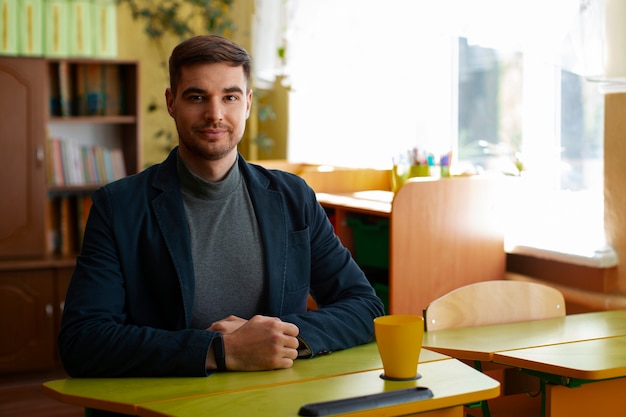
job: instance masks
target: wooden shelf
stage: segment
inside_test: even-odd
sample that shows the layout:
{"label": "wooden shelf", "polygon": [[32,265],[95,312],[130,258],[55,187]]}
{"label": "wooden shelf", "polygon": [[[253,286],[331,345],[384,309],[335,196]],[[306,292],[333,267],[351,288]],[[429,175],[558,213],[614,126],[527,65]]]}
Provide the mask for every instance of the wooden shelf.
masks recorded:
{"label": "wooden shelf", "polygon": [[[70,59],[0,56],[0,111],[11,123],[0,123],[0,135],[3,139],[0,163],[3,167],[0,177],[0,192],[3,196],[3,215],[0,219],[0,333],[10,335],[0,355],[0,373],[34,371],[58,368],[59,364],[56,343],[66,289],[74,269],[81,233],[90,204],[89,195],[101,185],[88,183],[100,180],[106,176],[93,176],[82,185],[81,176],[74,176],[73,181],[51,182],[51,150],[47,141],[53,135],[61,137],[83,149],[116,150],[117,173],[134,174],[141,169],[140,154],[139,63],[129,60],[74,58]],[[87,84],[87,64],[106,81],[106,89],[102,83]],[[61,82],[70,87],[64,97],[70,103],[63,108],[67,113],[60,112]],[[62,117],[51,114],[73,114]],[[75,158],[84,155],[77,151]]]}
{"label": "wooden shelf", "polygon": [[110,115],[108,116],[52,116],[47,120],[51,123],[73,123],[80,124],[78,123],[99,124],[127,124],[131,125],[137,123],[137,117],[126,115]]}

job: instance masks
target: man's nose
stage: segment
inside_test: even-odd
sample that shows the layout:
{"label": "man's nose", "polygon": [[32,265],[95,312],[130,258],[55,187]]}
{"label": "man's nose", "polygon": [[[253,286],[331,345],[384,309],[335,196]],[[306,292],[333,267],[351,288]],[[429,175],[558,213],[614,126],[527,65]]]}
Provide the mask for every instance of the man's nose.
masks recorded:
{"label": "man's nose", "polygon": [[204,116],[205,120],[214,122],[219,121],[223,119],[223,108],[221,102],[214,100],[208,100],[205,107]]}

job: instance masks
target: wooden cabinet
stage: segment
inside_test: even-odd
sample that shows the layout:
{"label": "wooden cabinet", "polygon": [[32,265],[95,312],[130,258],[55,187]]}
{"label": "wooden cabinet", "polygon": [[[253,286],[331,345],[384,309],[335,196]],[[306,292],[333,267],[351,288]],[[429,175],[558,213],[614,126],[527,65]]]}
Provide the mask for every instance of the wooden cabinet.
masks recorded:
{"label": "wooden cabinet", "polygon": [[60,367],[57,346],[57,336],[67,287],[74,266],[66,262],[45,260],[35,262],[29,261],[4,262],[0,266],[0,330],[4,336],[0,349],[0,373],[45,370]]}
{"label": "wooden cabinet", "polygon": [[45,248],[44,214],[46,201],[44,147],[46,133],[45,118],[46,101],[45,84],[46,62],[40,59],[0,58],[0,116],[2,120],[0,124],[0,193],[2,197],[2,214],[0,218],[0,257],[42,255]]}
{"label": "wooden cabinet", "polygon": [[[0,57],[0,176],[0,333],[4,336],[0,350],[0,373],[49,369],[59,365],[56,341],[66,288],[72,273],[86,216],[82,210],[96,188],[111,180],[111,162],[98,167],[103,170],[99,175],[93,167],[88,173],[86,151],[97,148],[101,155],[109,156],[114,150],[120,157],[116,173],[132,174],[140,171],[139,69],[136,61],[77,58],[63,59],[12,57]],[[53,138],[68,145],[63,152],[73,152],[72,166],[66,153],[52,153]]]}
{"label": "wooden cabinet", "polygon": [[[89,193],[111,178],[100,178],[96,181],[87,181],[83,173],[75,178],[55,181],[53,165],[65,165],[53,157],[50,139],[58,138],[78,148],[98,147],[102,149],[121,151],[124,174],[131,174],[140,171],[139,151],[138,64],[132,61],[85,59],[59,59],[8,57],[0,57],[0,114],[2,118],[0,125],[0,193],[3,197],[0,225],[0,259],[43,256],[60,251],[52,235],[56,231],[51,228],[63,213],[50,209],[50,203],[61,198],[73,198]],[[75,224],[80,221],[76,210],[69,210],[70,222]],[[80,171],[76,167],[69,169],[69,162],[64,172],[58,171],[56,176]],[[81,156],[75,153],[73,162],[81,162]],[[66,247],[75,249],[78,245],[74,242]]]}

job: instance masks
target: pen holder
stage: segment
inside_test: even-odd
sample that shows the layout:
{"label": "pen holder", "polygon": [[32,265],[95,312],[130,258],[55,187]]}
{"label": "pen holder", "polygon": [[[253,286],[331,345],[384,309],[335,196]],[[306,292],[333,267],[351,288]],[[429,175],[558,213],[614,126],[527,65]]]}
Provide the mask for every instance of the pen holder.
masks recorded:
{"label": "pen holder", "polygon": [[407,179],[415,177],[427,177],[431,174],[430,170],[430,166],[426,164],[414,165],[407,166],[394,164],[392,168],[391,175],[391,189],[394,194],[400,189]]}
{"label": "pen holder", "polygon": [[414,165],[410,166],[409,172],[409,176],[410,178],[417,177],[426,177],[430,176],[430,166],[426,164],[420,164],[418,165]]}

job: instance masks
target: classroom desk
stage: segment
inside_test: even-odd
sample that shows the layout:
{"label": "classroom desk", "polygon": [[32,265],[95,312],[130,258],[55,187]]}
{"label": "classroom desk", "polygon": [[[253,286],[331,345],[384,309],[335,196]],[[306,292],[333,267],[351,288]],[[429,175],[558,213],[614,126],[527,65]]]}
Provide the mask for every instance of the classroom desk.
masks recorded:
{"label": "classroom desk", "polygon": [[326,193],[317,193],[317,199],[324,208],[331,211],[334,221],[335,232],[345,246],[355,255],[355,244],[353,236],[353,232],[347,222],[348,217],[355,213],[361,215],[372,216],[383,219],[387,219],[391,216],[392,204],[394,195],[391,191],[377,190],[369,190],[349,193],[340,193],[336,194]]}
{"label": "classroom desk", "polygon": [[417,369],[422,376],[419,380],[407,382],[389,382],[380,378],[381,370],[368,371],[249,390],[230,392],[217,395],[159,402],[140,405],[138,412],[142,417],[160,417],[164,416],[191,417],[206,415],[218,417],[245,416],[266,417],[297,416],[298,411],[303,404],[352,397],[417,386],[429,387],[433,393],[433,398],[392,406],[341,414],[343,416],[394,416],[414,414],[431,417],[463,417],[463,404],[472,403],[498,396],[500,391],[498,382],[454,359],[447,359],[433,362],[421,363]]}
{"label": "classroom desk", "polygon": [[495,353],[517,349],[560,344],[619,336],[626,336],[626,310],[605,311],[570,315],[560,318],[496,325],[425,332],[423,347],[452,357],[469,360],[492,361]]}
{"label": "classroom desk", "polygon": [[626,400],[623,396],[626,389],[626,336],[615,336],[605,338],[501,352],[494,353],[493,361],[504,365],[517,367],[540,378],[542,385],[544,414],[552,416],[593,415],[622,417],[625,413]]}
{"label": "classroom desk", "polygon": [[[237,372],[215,373],[208,377],[186,378],[175,377],[167,378],[81,378],[50,381],[43,384],[44,393],[59,401],[88,408],[107,410],[136,416],[140,405],[165,401],[187,399],[269,388],[288,384],[320,380],[348,375],[354,375],[376,372],[380,374],[382,366],[375,342],[308,360],[297,360],[292,368],[282,370],[259,372]],[[449,357],[427,350],[422,350],[420,365],[442,361],[452,361]],[[479,391],[476,395],[491,395],[491,390],[484,393]],[[471,376],[476,373],[472,370]]]}
{"label": "classroom desk", "polygon": [[317,200],[325,207],[348,211],[374,215],[382,217],[389,217],[391,210],[394,193],[390,191],[378,190],[368,190],[349,193],[340,193],[336,194],[326,193],[317,193]]}
{"label": "classroom desk", "polygon": [[425,332],[424,347],[459,359],[487,361],[519,368],[540,378],[542,389],[544,414],[552,417],[578,415],[623,416],[626,400],[622,394],[626,387],[626,320],[626,309],[570,315],[562,318],[499,325]]}
{"label": "classroom desk", "polygon": [[[353,231],[347,223],[348,218],[365,216],[369,220],[389,220],[389,314],[421,314],[430,302],[454,289],[475,282],[504,278],[506,260],[502,216],[502,187],[509,185],[508,181],[487,177],[456,177],[439,179],[432,177],[411,178],[394,194],[390,191],[362,188],[357,188],[358,181],[350,179],[354,184],[353,188],[329,186],[342,180],[341,172],[327,172],[328,180],[322,188],[313,182],[320,203],[334,219],[335,232],[345,246],[356,255]],[[351,184],[345,181],[344,186]]]}

